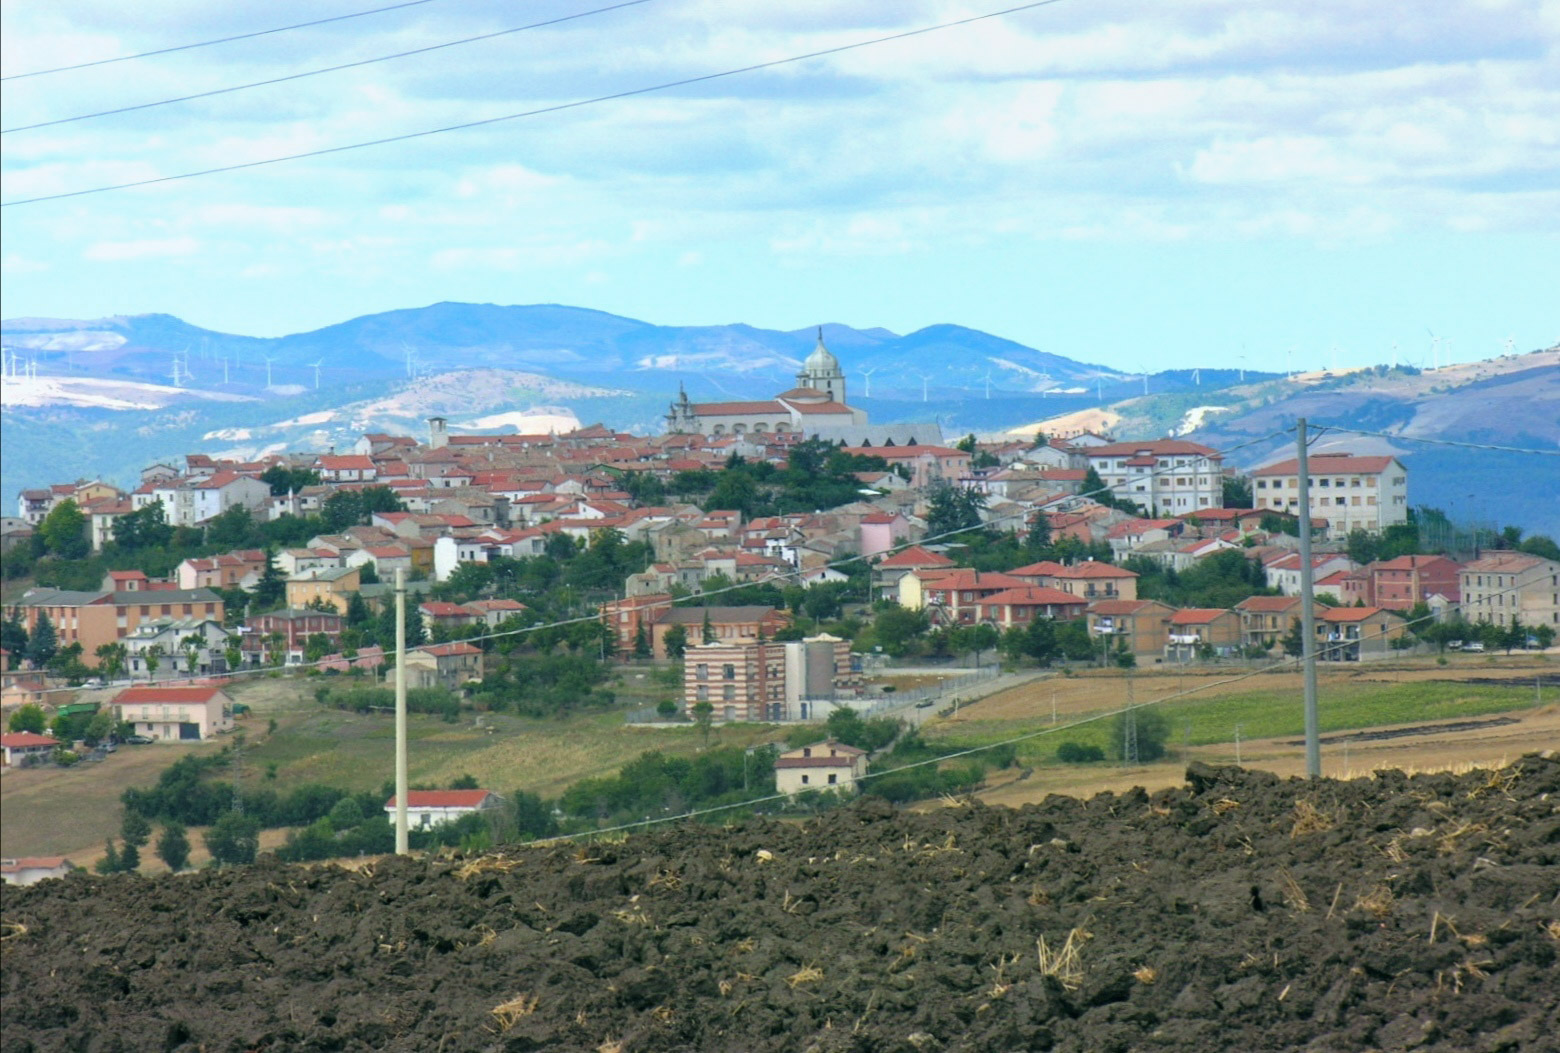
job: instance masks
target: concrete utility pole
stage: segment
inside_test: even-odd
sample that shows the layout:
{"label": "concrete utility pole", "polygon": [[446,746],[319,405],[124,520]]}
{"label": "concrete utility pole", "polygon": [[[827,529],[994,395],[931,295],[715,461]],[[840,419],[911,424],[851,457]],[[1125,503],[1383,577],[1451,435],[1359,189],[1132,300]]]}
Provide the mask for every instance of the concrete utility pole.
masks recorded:
{"label": "concrete utility pole", "polygon": [[1307,436],[1307,420],[1298,417],[1296,427],[1299,514],[1301,518],[1299,536],[1303,676],[1304,680],[1304,710],[1307,778],[1316,779],[1321,775],[1316,657],[1313,569],[1311,550],[1311,521],[1310,517]]}
{"label": "concrete utility pole", "polygon": [[407,797],[408,793],[406,686],[405,677],[406,641],[405,621],[406,611],[405,569],[397,567],[395,574],[396,643],[395,686],[395,770],[396,792],[395,827],[395,850],[398,855],[409,854]]}

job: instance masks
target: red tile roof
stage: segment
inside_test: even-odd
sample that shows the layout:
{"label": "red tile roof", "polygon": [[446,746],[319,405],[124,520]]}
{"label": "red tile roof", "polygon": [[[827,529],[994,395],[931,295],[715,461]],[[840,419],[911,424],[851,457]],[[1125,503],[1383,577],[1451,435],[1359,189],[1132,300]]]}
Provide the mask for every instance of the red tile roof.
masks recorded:
{"label": "red tile roof", "polygon": [[[1329,475],[1338,473],[1375,474],[1386,470],[1396,459],[1391,456],[1357,456],[1345,453],[1309,454],[1309,471],[1312,476]],[[1257,469],[1251,473],[1255,477],[1265,477],[1297,474],[1299,460],[1292,458]]]}
{"label": "red tile roof", "polygon": [[981,605],[1008,605],[1027,606],[1031,605],[1086,606],[1087,600],[1055,588],[1031,585],[1023,587],[1016,587],[999,592],[980,601]]}
{"label": "red tile roof", "polygon": [[59,741],[49,736],[24,731],[0,733],[0,747],[16,749],[59,746]]}
{"label": "red tile roof", "polygon": [[1171,625],[1188,625],[1209,624],[1224,615],[1231,613],[1228,609],[1209,609],[1190,608],[1177,611],[1171,618]]}
{"label": "red tile roof", "polygon": [[1289,596],[1253,596],[1236,603],[1236,609],[1256,613],[1271,613],[1287,611],[1300,604],[1301,600],[1297,597]]}
{"label": "red tile roof", "polygon": [[953,566],[954,560],[942,554],[934,552],[917,545],[913,545],[880,561],[876,565],[880,568],[907,568]]}
{"label": "red tile roof", "polygon": [[[492,795],[492,791],[478,789],[476,790],[437,790],[409,791],[407,795],[407,808],[478,808]],[[392,795],[384,806],[389,809],[396,807],[397,797]]]}
{"label": "red tile roof", "polygon": [[146,686],[123,689],[112,701],[115,705],[159,703],[164,704],[204,704],[221,691],[216,687],[168,687]]}
{"label": "red tile roof", "polygon": [[475,654],[482,654],[480,648],[463,641],[458,641],[447,643],[428,645],[417,648],[417,650],[437,657],[446,657]]}
{"label": "red tile roof", "polygon": [[773,400],[740,401],[692,404],[692,412],[697,416],[722,416],[759,414],[784,416],[788,424],[789,412],[785,406]]}

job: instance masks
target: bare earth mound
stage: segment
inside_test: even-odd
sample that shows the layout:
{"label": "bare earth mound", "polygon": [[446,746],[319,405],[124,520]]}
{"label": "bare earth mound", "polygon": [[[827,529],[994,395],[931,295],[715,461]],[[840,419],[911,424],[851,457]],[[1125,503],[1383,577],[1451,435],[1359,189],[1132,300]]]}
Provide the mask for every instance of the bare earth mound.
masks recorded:
{"label": "bare earth mound", "polygon": [[1275,1050],[1491,1051],[1555,1049],[1560,1023],[1560,758],[1530,756],[1501,771],[1313,783],[1193,765],[1185,788],[1078,800],[1057,797],[1016,811],[973,805],[914,816],[868,800],[799,827],[756,821],[719,829],[683,825],[612,844],[556,846],[448,862],[383,861],[367,873],[271,864],[178,877],[71,880],[3,891],[3,1050],[584,1050],[588,1051]]}

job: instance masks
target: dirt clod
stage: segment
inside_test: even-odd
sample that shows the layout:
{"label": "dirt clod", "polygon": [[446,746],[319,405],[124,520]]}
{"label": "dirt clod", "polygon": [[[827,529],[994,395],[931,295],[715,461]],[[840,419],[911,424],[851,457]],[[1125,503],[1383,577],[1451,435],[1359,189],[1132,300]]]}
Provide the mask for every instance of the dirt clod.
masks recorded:
{"label": "dirt clod", "polygon": [[1560,1031],[1560,758],[1529,755],[1500,773],[1428,774],[1320,784],[1195,765],[1183,790],[1079,800],[1057,797],[1013,811],[973,803],[911,815],[873,799],[798,825],[761,821],[661,829],[608,844],[556,845],[444,860],[383,859],[364,871],[276,864],[151,879],[85,876],[0,891],[2,1053],[53,1049],[211,1051],[510,1051],[835,1050],[856,1053],[1035,1050],[1412,1050],[1422,1053],[1540,1049]]}

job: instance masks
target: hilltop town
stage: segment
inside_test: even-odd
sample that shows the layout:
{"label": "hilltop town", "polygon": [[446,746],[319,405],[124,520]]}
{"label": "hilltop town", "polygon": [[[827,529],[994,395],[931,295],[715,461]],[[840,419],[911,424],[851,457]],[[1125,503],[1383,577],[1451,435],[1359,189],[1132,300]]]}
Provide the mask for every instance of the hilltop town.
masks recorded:
{"label": "hilltop town", "polygon": [[[1300,530],[1312,531],[1317,650],[1324,663],[1364,663],[1430,652],[1547,649],[1560,625],[1560,554],[1549,539],[1507,531],[1460,552],[1432,511],[1414,509],[1409,469],[1395,456],[1333,452],[1313,456],[1310,515],[1299,509],[1294,459],[1238,474],[1219,450],[1186,439],[1124,440],[1091,432],[948,444],[907,424],[875,425],[848,401],[847,377],[821,338],[790,389],[766,401],[672,404],[663,434],[645,438],[594,426],[559,434],[455,434],[436,416],[423,436],[365,433],[351,449],[235,462],[197,453],[147,466],[133,491],[90,480],[23,489],[4,527],[6,764],[70,764],[129,742],[199,743],[229,736],[245,717],[240,691],[255,675],[319,678],[318,701],[340,710],[374,712],[394,653],[394,578],[408,581],[407,672],[417,711],[446,719],[567,716],[627,708],[627,720],[653,726],[772,725],[795,747],[830,742],[828,753],[764,756],[775,786],[850,788],[894,732],[861,733],[862,720],[902,724],[955,693],[973,697],[976,672],[1014,684],[1045,669],[1197,668],[1300,654]],[[887,673],[913,664],[954,666],[966,678],[897,685]],[[624,667],[654,671],[647,692],[623,680]],[[946,788],[934,780],[905,794]]]}

